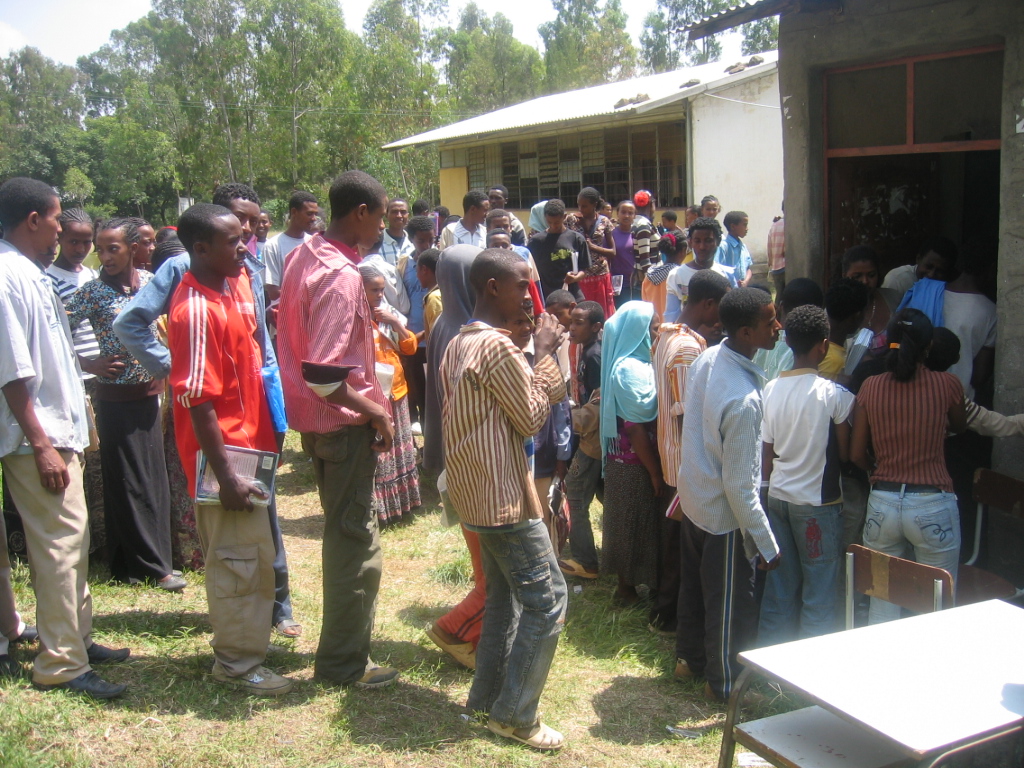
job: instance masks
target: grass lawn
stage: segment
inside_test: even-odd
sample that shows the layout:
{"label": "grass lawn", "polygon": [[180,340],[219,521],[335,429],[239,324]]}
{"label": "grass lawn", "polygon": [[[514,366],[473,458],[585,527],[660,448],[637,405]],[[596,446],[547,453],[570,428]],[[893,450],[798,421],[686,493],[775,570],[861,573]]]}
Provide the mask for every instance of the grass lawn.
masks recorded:
{"label": "grass lawn", "polygon": [[[209,674],[213,661],[202,574],[185,573],[190,586],[182,596],[153,589],[107,584],[105,567],[93,565],[94,637],[103,644],[133,649],[129,663],[100,670],[110,681],[128,683],[129,693],[115,702],[97,703],[61,692],[38,693],[24,680],[0,682],[0,767],[91,766],[146,768],[189,766],[321,766],[566,766],[715,766],[724,708],[704,701],[700,683],[682,685],[672,679],[674,641],[647,630],[646,607],[620,611],[611,607],[612,578],[584,583],[579,594],[571,586],[567,621],[541,704],[544,719],[568,736],[568,746],[556,755],[542,755],[505,742],[460,717],[473,674],[456,666],[424,636],[423,627],[460,600],[468,589],[469,561],[459,530],[441,528],[433,482],[424,477],[425,511],[411,523],[383,532],[384,572],[374,639],[373,659],[402,669],[399,686],[381,691],[332,690],[312,682],[312,660],[320,628],[321,581],[320,548],[323,520],[310,468],[293,433],[289,437],[279,477],[278,506],[289,558],[295,615],[306,631],[298,641],[277,639],[266,665],[299,681],[294,692],[278,699],[252,698],[214,683]],[[25,567],[14,573],[20,610],[32,622],[35,606]],[[665,727],[678,724],[706,732],[697,739],[676,740]],[[34,647],[15,652],[27,669]],[[600,507],[595,502],[594,520],[600,522]]]}

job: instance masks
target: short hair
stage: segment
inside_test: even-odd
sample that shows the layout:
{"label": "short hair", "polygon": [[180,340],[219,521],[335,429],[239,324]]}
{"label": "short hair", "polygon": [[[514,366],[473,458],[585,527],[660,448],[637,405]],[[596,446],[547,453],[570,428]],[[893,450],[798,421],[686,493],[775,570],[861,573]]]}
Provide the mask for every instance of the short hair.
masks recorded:
{"label": "short hair", "polygon": [[617,211],[621,209],[625,205],[632,206],[635,210],[636,206],[632,199],[626,199],[619,202],[615,209]]}
{"label": "short hair", "polygon": [[545,217],[550,216],[564,216],[566,212],[566,207],[564,202],[561,199],[556,198],[546,201],[544,208],[544,213]]}
{"label": "short hair", "polygon": [[597,302],[588,300],[578,303],[573,311],[582,310],[588,323],[593,324],[605,322],[605,314],[602,306]]}
{"label": "short hair", "polygon": [[678,217],[677,213],[673,210],[666,210],[661,212],[661,216],[662,220],[677,221]]}
{"label": "short hair", "polygon": [[760,319],[762,309],[772,303],[771,296],[760,290],[750,287],[742,287],[729,291],[720,301],[719,315],[724,331],[730,336],[734,336],[744,327],[756,327]]}
{"label": "short hair", "polygon": [[508,211],[501,208],[489,210],[485,218],[485,222],[488,228],[490,228],[490,224],[495,218],[499,218],[503,216],[508,217],[511,223],[512,214]]}
{"label": "short hair", "polygon": [[400,197],[395,197],[389,199],[386,206],[386,210],[390,210],[391,207],[394,203],[401,202],[405,203],[408,207],[408,202],[404,198]]}
{"label": "short hair", "polygon": [[934,251],[938,255],[947,263],[950,268],[955,268],[958,261],[958,250],[956,244],[949,238],[939,235],[934,235],[926,238],[922,243],[917,252],[916,259],[920,260],[930,252]]}
{"label": "short hair", "polygon": [[701,200],[699,207],[702,208],[708,203],[711,202],[720,203],[719,199],[713,195],[705,195]]}
{"label": "short hair", "polygon": [[576,298],[570,291],[559,289],[549,293],[545,300],[545,307],[558,306],[566,306],[576,304]]}
{"label": "short hair", "polygon": [[857,245],[848,249],[842,256],[841,264],[842,274],[846,274],[849,270],[852,264],[863,261],[867,261],[873,264],[876,270],[879,268],[879,258],[877,253],[871,246],[865,245]]}
{"label": "short hair", "polygon": [[406,234],[411,239],[416,233],[424,231],[434,233],[436,232],[434,220],[427,216],[420,215],[411,217],[406,227]]}
{"label": "short hair", "polygon": [[291,196],[288,205],[289,211],[294,210],[302,210],[306,203],[318,203],[316,196],[309,192],[302,190],[297,190]]}
{"label": "short hair", "polygon": [[493,279],[499,280],[515,274],[517,267],[525,263],[521,256],[510,250],[489,248],[478,254],[471,265],[469,277],[471,284],[478,296],[483,294],[489,281]]}
{"label": "short hair", "polygon": [[440,255],[440,250],[433,248],[429,248],[422,252],[417,259],[417,267],[422,266],[436,272],[438,262]]}
{"label": "short hair", "polygon": [[77,208],[65,209],[63,210],[58,220],[63,227],[69,224],[88,224],[91,228],[95,226],[93,219],[84,209],[75,207]]}
{"label": "short hair", "polygon": [[741,211],[729,211],[723,218],[723,223],[726,229],[736,225],[741,224],[744,218],[749,218],[745,212]]}
{"label": "short hair", "polygon": [[362,171],[352,170],[343,173],[336,178],[332,184],[329,193],[329,200],[331,208],[331,221],[343,218],[362,205],[366,205],[369,210],[374,211],[387,199],[386,191],[379,181],[372,176]]}
{"label": "short hair", "polygon": [[385,279],[384,273],[380,267],[371,262],[362,261],[357,267],[363,281],[376,279],[378,278]]}
{"label": "short hair", "polygon": [[198,242],[210,242],[216,231],[214,223],[215,219],[229,216],[234,217],[231,211],[224,206],[216,204],[198,203],[193,205],[182,213],[178,221],[178,237],[187,252],[192,255],[194,251],[194,245]]}
{"label": "short hair", "polygon": [[725,276],[712,269],[697,270],[690,278],[686,299],[687,303],[698,303],[709,299],[721,301],[730,289],[730,282]]}
{"label": "short hair", "polygon": [[694,215],[699,217],[701,212],[701,206],[694,204],[686,208],[686,213]]}
{"label": "short hair", "polygon": [[429,212],[429,203],[425,200],[421,198],[413,202],[411,212],[413,216],[421,216]]}
{"label": "short hair", "polygon": [[698,217],[690,226],[687,232],[688,236],[692,238],[695,231],[700,230],[708,230],[712,232],[716,240],[722,240],[722,227],[716,218],[706,217]]}
{"label": "short hair", "polygon": [[868,289],[860,282],[852,279],[842,278],[831,285],[825,295],[825,308],[830,319],[837,321],[843,321],[860,312],[864,311],[869,300]]}
{"label": "short hair", "polygon": [[485,202],[488,202],[488,197],[484,191],[477,189],[471,189],[464,195],[463,202],[463,209],[466,214],[472,207],[482,207]]}
{"label": "short hair", "polygon": [[169,239],[178,239],[176,227],[166,226],[158,230],[155,238],[157,245],[158,245]]}
{"label": "short hair", "polygon": [[120,230],[127,244],[132,245],[136,243],[140,240],[140,234],[138,230],[138,222],[143,220],[133,217],[114,217],[100,223],[99,224],[96,231],[97,234],[107,231],[116,230]]}
{"label": "short hair", "polygon": [[788,313],[800,306],[811,305],[824,309],[824,293],[819,284],[810,278],[800,277],[787,282],[781,294],[780,303],[784,311]]}
{"label": "short hair", "polygon": [[14,177],[0,185],[0,226],[9,235],[11,231],[22,223],[34,212],[43,214],[52,210],[55,200],[59,205],[59,198],[54,188],[41,181],[25,177]]}
{"label": "short hair", "polygon": [[578,199],[581,198],[591,202],[595,207],[599,207],[602,203],[602,199],[600,194],[596,188],[588,186],[583,188],[578,195]]}
{"label": "short hair", "polygon": [[213,195],[212,204],[228,208],[230,203],[235,200],[240,199],[252,202],[261,207],[260,198],[252,186],[244,183],[232,182],[218,186]]}
{"label": "short hair", "polygon": [[827,314],[821,307],[808,304],[796,308],[787,315],[785,328],[786,334],[786,343],[795,354],[806,354],[816,345],[829,337],[830,327]]}
{"label": "short hair", "polygon": [[509,194],[508,190],[506,186],[499,184],[489,186],[487,192],[495,190],[501,193],[503,197],[507,200]]}
{"label": "short hair", "polygon": [[509,237],[511,243],[511,234],[510,230],[504,228],[495,228],[488,231],[486,237],[488,244],[493,236],[504,236]]}
{"label": "short hair", "polygon": [[438,214],[438,218],[442,220],[446,220],[450,215],[450,209],[444,205],[440,205],[435,208],[435,212]]}
{"label": "short hair", "polygon": [[931,371],[945,372],[959,361],[961,345],[960,340],[954,332],[944,327],[938,327],[933,329],[933,339],[925,360],[926,365]]}
{"label": "short hair", "polygon": [[748,287],[751,287],[764,292],[771,295],[772,291],[770,286],[766,282],[756,281],[754,282],[748,283]]}

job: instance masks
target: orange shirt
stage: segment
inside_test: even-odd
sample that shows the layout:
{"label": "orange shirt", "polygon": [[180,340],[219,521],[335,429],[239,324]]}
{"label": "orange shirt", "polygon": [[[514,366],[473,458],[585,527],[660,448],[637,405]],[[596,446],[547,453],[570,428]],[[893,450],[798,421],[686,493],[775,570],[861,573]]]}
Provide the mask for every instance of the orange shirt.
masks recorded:
{"label": "orange shirt", "polygon": [[399,355],[414,355],[418,347],[418,341],[414,335],[403,338],[397,345],[381,333],[377,323],[373,321],[373,331],[376,362],[390,365],[395,368],[391,391],[393,401],[397,401],[404,397],[408,394],[408,389]]}
{"label": "orange shirt", "polygon": [[175,432],[179,452],[190,490],[194,495],[196,480],[196,458],[200,448],[192,425],[189,409],[207,402],[213,402],[225,445],[276,452],[276,441],[263,385],[260,348],[255,338],[256,324],[254,301],[248,276],[244,271],[239,277],[227,280],[225,291],[217,292],[199,284],[191,272],[187,272],[172,296],[168,324],[169,347],[172,359],[170,381],[174,399]]}

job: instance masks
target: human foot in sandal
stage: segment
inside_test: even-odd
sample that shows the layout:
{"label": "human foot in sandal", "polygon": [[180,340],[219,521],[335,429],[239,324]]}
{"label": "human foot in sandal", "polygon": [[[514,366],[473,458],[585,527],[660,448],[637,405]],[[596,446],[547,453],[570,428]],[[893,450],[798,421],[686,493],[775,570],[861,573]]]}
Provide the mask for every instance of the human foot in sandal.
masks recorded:
{"label": "human foot in sandal", "polygon": [[599,571],[589,569],[573,559],[559,559],[558,564],[560,569],[565,575],[592,580],[599,578]]}
{"label": "human foot in sandal", "polygon": [[531,748],[539,750],[553,751],[561,749],[564,745],[565,739],[561,733],[540,722],[531,727],[521,728],[515,728],[503,725],[493,720],[489,720],[486,727],[495,734],[513,740]]}
{"label": "human foot in sandal", "polygon": [[292,639],[300,637],[302,633],[302,626],[297,622],[292,619],[284,619],[276,624],[274,628],[278,634]]}

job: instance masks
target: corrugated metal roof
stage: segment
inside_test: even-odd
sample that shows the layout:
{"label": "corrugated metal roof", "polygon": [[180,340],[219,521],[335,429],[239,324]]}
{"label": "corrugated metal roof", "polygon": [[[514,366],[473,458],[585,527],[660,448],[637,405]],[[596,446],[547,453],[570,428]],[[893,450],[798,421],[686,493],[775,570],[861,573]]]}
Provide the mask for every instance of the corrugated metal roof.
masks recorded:
{"label": "corrugated metal roof", "polygon": [[656,102],[659,106],[696,95],[707,90],[715,90],[751,76],[769,72],[776,67],[778,58],[776,50],[758,54],[764,62],[731,75],[725,71],[731,64],[718,62],[541,97],[386,144],[383,149],[394,149],[437,142],[479,134],[484,134],[604,115],[637,113],[647,111],[644,106]]}
{"label": "corrugated metal roof", "polygon": [[752,0],[749,2],[739,2],[724,9],[708,15],[688,26],[681,28],[681,31],[686,31],[690,28],[705,24],[710,21],[732,16],[741,11],[770,5],[778,0]]}

